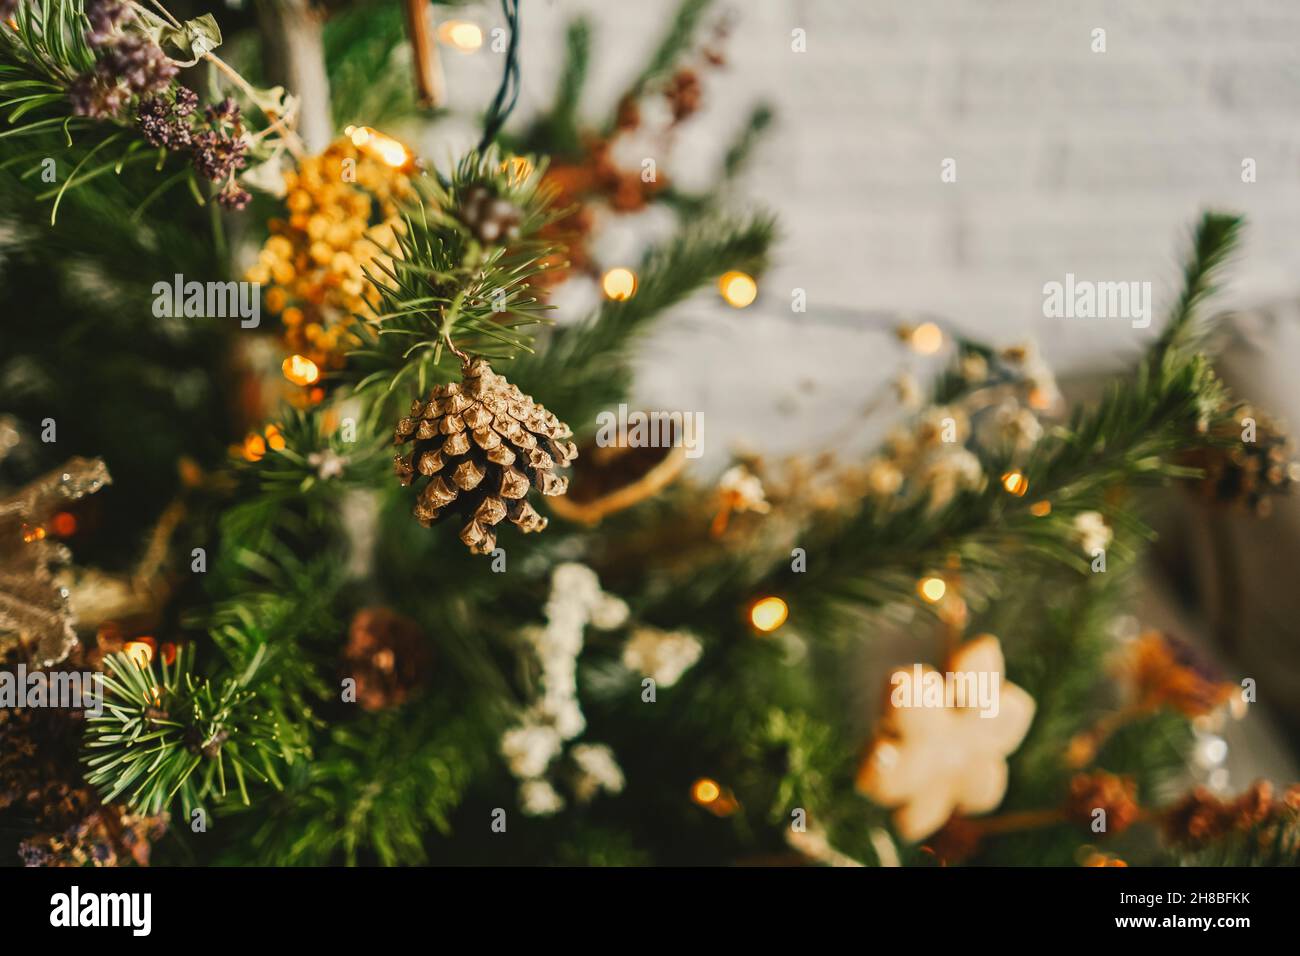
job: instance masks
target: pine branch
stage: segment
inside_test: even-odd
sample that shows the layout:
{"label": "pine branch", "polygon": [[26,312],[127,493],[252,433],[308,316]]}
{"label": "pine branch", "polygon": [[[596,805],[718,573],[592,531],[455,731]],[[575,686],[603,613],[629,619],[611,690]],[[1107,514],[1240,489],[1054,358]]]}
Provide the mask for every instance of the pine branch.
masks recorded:
{"label": "pine branch", "polygon": [[637,97],[654,81],[670,70],[690,45],[703,18],[714,0],[682,0],[674,14],[672,22],[650,59],[624,96],[625,99]]}
{"label": "pine branch", "polygon": [[[976,602],[986,600],[1002,585],[1008,563],[1018,556],[1043,558],[1086,572],[1087,562],[1074,540],[1073,519],[1083,511],[1106,510],[1120,529],[1141,538],[1146,532],[1136,515],[1105,501],[1107,489],[1159,484],[1197,474],[1177,463],[1190,445],[1204,440],[1207,424],[1228,406],[1226,394],[1204,356],[1158,344],[1139,366],[1132,378],[1115,383],[1096,407],[1076,409],[1068,426],[1048,432],[1023,464],[1007,453],[982,452],[983,471],[990,478],[982,491],[961,493],[937,511],[923,498],[898,511],[870,500],[843,526],[821,534],[810,528],[809,553],[818,555],[805,574],[792,575],[779,568],[764,585],[814,605],[807,614],[834,613],[833,607],[877,607],[900,601],[918,601],[914,586],[921,576],[951,568],[961,569],[963,595]],[[1184,271],[1188,285],[1173,316],[1173,343],[1196,321],[1195,314],[1238,238],[1238,219],[1206,215]],[[1028,482],[1028,492],[1019,497],[1004,490],[999,476],[1014,469]],[[1127,534],[1119,536],[1112,548],[1123,558]],[[1042,501],[1051,504],[1048,516],[1035,514],[1032,508]]]}
{"label": "pine branch", "polygon": [[310,764],[297,764],[284,791],[262,814],[233,816],[230,823],[243,827],[235,862],[247,862],[249,849],[255,859],[270,866],[378,863],[389,866],[424,863],[427,857],[426,842],[431,835],[449,832],[451,814],[460,802],[475,772],[482,772],[492,751],[494,723],[477,708],[457,714],[446,707],[435,706],[371,716],[364,722],[337,725]]}
{"label": "pine branch", "polygon": [[382,128],[408,119],[420,112],[405,65],[399,64],[400,54],[407,44],[401,5],[388,2],[364,2],[347,7],[328,18],[323,27],[324,51],[330,84],[330,100],[334,127],[339,130],[351,124]]}
{"label": "pine branch", "polygon": [[1154,348],[1154,354],[1174,363],[1185,360],[1189,353],[1202,346],[1208,331],[1207,322],[1200,316],[1199,305],[1216,291],[1216,276],[1236,249],[1244,220],[1242,216],[1209,212],[1202,217],[1194,232],[1192,247],[1183,269],[1184,286],[1166,326]]}
{"label": "pine branch", "polygon": [[[377,263],[378,274],[367,273],[382,299],[375,315],[360,322],[361,347],[351,353],[344,377],[353,380],[355,392],[397,395],[404,405],[413,392],[423,393],[442,374],[439,364],[457,364],[456,349],[493,358],[509,357],[531,349],[532,336],[524,330],[542,323],[549,308],[531,290],[531,280],[545,270],[559,253],[554,245],[535,238],[540,229],[554,218],[551,189],[541,186],[542,169],[531,168],[521,177],[512,162],[502,160],[494,151],[486,155],[470,154],[459,166],[449,183],[432,185],[419,208],[405,217],[392,265]],[[457,214],[483,191],[518,209],[518,237],[507,244],[483,245]],[[389,408],[386,399],[371,404],[376,414]]]}
{"label": "pine branch", "polygon": [[575,158],[581,155],[582,145],[578,109],[589,66],[591,38],[591,25],[585,18],[578,18],[569,24],[566,34],[564,64],[561,72],[554,103],[549,113],[539,118],[523,138],[521,147],[524,151],[556,157]]}
{"label": "pine branch", "polygon": [[87,781],[98,787],[105,802],[123,797],[129,806],[151,815],[164,811],[178,795],[186,816],[205,799],[225,799],[233,786],[245,804],[249,803],[248,776],[280,786],[275,760],[291,763],[296,754],[295,746],[281,738],[275,717],[262,709],[250,687],[264,659],[259,653],[241,673],[218,682],[193,676],[193,647],[186,645],[177,650],[174,663],[161,662],[161,675],[156,675],[152,663],[144,665],[124,653],[106,658],[104,713],[87,717]]}

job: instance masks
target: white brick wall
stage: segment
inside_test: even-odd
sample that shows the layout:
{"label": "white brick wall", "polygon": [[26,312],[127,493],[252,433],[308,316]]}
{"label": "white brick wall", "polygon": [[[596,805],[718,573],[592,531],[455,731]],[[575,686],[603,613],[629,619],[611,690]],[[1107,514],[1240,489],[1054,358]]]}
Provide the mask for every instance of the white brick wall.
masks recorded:
{"label": "white brick wall", "polygon": [[[838,309],[901,310],[938,314],[997,343],[1033,336],[1064,371],[1115,363],[1134,352],[1142,337],[1123,321],[1056,321],[1041,317],[1042,284],[1072,271],[1081,278],[1152,280],[1158,313],[1177,286],[1176,251],[1199,210],[1210,205],[1241,210],[1252,224],[1229,298],[1239,306],[1296,296],[1300,261],[1300,4],[1293,0],[1116,0],[751,0],[730,5],[737,16],[726,70],[707,78],[707,109],[686,128],[665,167],[679,182],[706,182],[733,130],[759,98],[773,102],[779,117],[744,187],[780,213],[785,239],[757,306],[735,314],[708,296],[684,308],[658,331],[640,382],[646,402],[708,411],[714,443],[775,441],[774,451],[812,442],[904,357],[879,332],[844,324]],[[524,3],[524,86],[521,115],[548,101],[559,67],[563,26],[576,11],[587,11],[598,29],[586,109],[604,111],[659,37],[676,0],[537,2]],[[450,87],[456,104],[475,109],[493,93],[500,59],[486,52],[448,59]],[[789,289],[808,289],[810,315],[789,314]],[[1258,183],[1241,183],[1241,160],[1248,155],[1258,162]],[[958,160],[958,182],[940,183],[942,158]],[[790,30],[807,30],[808,53],[791,53]],[[1107,53],[1090,52],[1094,27],[1106,29]]]}

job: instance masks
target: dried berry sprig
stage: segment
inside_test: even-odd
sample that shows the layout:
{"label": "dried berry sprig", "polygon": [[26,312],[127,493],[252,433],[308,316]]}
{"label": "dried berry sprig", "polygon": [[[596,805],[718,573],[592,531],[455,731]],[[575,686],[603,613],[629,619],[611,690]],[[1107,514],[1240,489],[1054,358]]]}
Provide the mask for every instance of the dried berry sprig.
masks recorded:
{"label": "dried berry sprig", "polygon": [[172,98],[152,97],[141,102],[137,111],[137,125],[151,145],[184,155],[191,161],[197,173],[209,181],[223,184],[216,200],[227,208],[242,209],[251,199],[250,194],[239,186],[235,178],[237,172],[246,166],[249,147],[244,128],[240,107],[230,97],[207,107],[200,118],[197,112],[197,96],[187,89],[179,88]]}

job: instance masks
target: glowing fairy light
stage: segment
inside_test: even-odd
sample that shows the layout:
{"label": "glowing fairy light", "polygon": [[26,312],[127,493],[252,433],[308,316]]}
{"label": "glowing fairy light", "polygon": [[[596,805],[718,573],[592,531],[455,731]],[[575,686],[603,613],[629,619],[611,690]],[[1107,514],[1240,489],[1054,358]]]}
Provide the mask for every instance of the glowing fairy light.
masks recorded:
{"label": "glowing fairy light", "polygon": [[479,49],[483,42],[483,33],[481,28],[473,22],[462,20],[449,20],[442,23],[438,29],[438,38],[444,44],[464,53],[470,53]]}
{"label": "glowing fairy light", "polygon": [[1028,480],[1024,474],[1017,470],[1007,472],[1003,475],[1001,481],[1005,491],[1017,497],[1022,497],[1027,493],[1029,486]]}
{"label": "glowing fairy light", "polygon": [[602,288],[606,297],[614,301],[624,301],[632,297],[637,287],[637,278],[635,273],[630,269],[623,267],[616,267],[607,271],[602,278]]}
{"label": "glowing fairy light", "polygon": [[918,582],[917,590],[921,598],[934,605],[943,599],[947,591],[946,582],[941,578],[929,575]]}
{"label": "glowing fairy light", "polygon": [[320,378],[320,371],[315,362],[304,356],[296,354],[285,359],[282,365],[282,371],[286,379],[296,385],[306,386],[314,383]]}
{"label": "glowing fairy light", "polygon": [[750,618],[754,627],[765,633],[772,632],[784,624],[788,616],[788,606],[780,597],[770,596],[761,599],[754,604],[750,612]]}
{"label": "glowing fairy light", "polygon": [[723,298],[731,306],[738,309],[745,308],[757,298],[758,288],[756,281],[746,273],[734,270],[726,273],[719,279],[719,288]]}
{"label": "glowing fairy light", "polygon": [[368,126],[347,126],[344,131],[354,146],[376,159],[395,169],[401,169],[411,162],[411,154],[401,142]]}

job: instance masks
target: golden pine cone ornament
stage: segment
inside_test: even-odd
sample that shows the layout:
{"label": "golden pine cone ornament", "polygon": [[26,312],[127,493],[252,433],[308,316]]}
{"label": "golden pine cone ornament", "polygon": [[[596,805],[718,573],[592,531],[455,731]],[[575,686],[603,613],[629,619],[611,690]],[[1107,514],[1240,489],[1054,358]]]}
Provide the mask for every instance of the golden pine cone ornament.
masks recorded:
{"label": "golden pine cone ornament", "polygon": [[488,554],[496,548],[496,525],[507,518],[525,533],[542,531],[548,522],[527,500],[531,487],[550,497],[566,493],[569,479],[556,473],[578,457],[570,427],[492,370],[486,359],[476,358],[464,364],[462,382],[436,385],[425,402],[414,401],[409,416],[397,423],[395,444],[414,443],[409,453],[395,456],[395,471],[403,485],[425,478],[412,514],[427,527],[455,512],[465,521],[458,537],[473,553]]}

